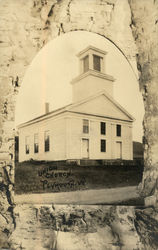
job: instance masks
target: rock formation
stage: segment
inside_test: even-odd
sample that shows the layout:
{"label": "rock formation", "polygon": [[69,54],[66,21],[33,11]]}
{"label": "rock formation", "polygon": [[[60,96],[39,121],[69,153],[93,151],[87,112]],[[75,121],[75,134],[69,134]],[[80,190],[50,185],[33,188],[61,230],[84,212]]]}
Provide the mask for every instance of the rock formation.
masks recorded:
{"label": "rock formation", "polygon": [[[158,105],[157,101],[158,47],[157,39],[158,35],[158,0],[97,0],[92,1],[88,0],[16,0],[0,0],[0,56],[1,60],[0,89],[0,185],[0,248],[13,249],[88,249],[158,249],[158,232],[157,194],[158,184],[157,180],[158,154],[158,145],[157,141],[158,133]],[[38,206],[34,205],[26,206],[19,206],[15,204],[13,191],[14,185],[14,112],[17,95],[27,68],[37,53],[47,42],[65,32],[83,30],[96,33],[112,41],[126,57],[136,73],[138,68],[140,89],[143,95],[145,108],[144,127],[144,152],[145,166],[143,180],[140,186],[140,191],[145,198],[146,208],[111,206],[107,207],[101,206]]]}

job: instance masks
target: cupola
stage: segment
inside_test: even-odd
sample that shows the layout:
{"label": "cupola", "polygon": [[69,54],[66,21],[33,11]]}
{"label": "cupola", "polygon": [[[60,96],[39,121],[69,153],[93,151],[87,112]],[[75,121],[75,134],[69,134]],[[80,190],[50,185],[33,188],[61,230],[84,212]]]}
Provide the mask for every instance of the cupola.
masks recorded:
{"label": "cupola", "polygon": [[95,71],[104,73],[105,71],[105,55],[108,53],[104,51],[91,46],[88,47],[80,52],[77,56],[78,56],[80,63],[80,74],[87,72],[89,70],[95,70]]}
{"label": "cupola", "polygon": [[73,102],[77,102],[88,97],[93,95],[100,91],[101,91],[105,90],[109,95],[113,96],[113,84],[114,78],[111,76],[106,74],[105,71],[106,66],[105,61],[105,59],[107,52],[99,49],[92,46],[89,46],[77,54],[77,56],[79,59],[79,75],[71,81],[72,86]]}

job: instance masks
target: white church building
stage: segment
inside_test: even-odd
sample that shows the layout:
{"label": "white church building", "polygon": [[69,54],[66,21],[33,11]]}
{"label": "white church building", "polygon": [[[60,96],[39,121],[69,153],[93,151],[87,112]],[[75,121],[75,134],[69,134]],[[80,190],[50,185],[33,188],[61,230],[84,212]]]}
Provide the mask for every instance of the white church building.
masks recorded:
{"label": "white church building", "polygon": [[47,105],[45,114],[22,124],[18,126],[19,136],[19,160],[20,162],[32,159],[37,160],[55,161],[62,160],[77,160],[84,159],[97,160],[116,159],[133,160],[133,154],[132,131],[132,126],[134,119],[119,103],[114,100],[113,95],[113,88],[114,78],[111,76],[105,73],[105,62],[106,52],[94,47],[89,46],[77,55],[80,63],[80,72],[78,76],[71,81],[73,102],[71,104],[50,112]]}

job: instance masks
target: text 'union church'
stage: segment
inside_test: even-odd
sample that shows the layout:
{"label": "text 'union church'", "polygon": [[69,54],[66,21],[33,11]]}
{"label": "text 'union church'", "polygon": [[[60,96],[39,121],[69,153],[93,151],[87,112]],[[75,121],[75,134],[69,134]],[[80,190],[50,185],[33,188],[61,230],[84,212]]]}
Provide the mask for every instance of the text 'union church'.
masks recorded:
{"label": "text 'union church'", "polygon": [[47,109],[45,114],[18,126],[19,136],[19,160],[20,162],[32,159],[37,160],[55,161],[60,160],[69,160],[92,159],[96,160],[105,159],[116,159],[133,160],[132,127],[134,119],[121,105],[114,100],[113,95],[113,85],[114,79],[112,76],[105,74],[105,62],[106,52],[94,47],[89,46],[78,54],[80,66],[80,74],[71,82],[72,86],[72,96],[73,100],[72,104],[68,105],[56,110],[50,112]]}

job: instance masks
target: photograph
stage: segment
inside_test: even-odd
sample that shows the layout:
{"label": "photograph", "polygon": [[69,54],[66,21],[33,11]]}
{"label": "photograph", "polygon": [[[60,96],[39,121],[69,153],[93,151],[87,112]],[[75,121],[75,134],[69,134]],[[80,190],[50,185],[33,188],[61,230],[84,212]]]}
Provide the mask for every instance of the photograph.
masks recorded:
{"label": "photograph", "polygon": [[158,250],[158,106],[158,38],[158,0],[15,0],[0,0],[0,137],[0,250]]}
{"label": "photograph", "polygon": [[15,113],[15,124],[15,199],[17,203],[23,203],[33,202],[37,203],[78,204],[110,204],[143,205],[143,199],[138,192],[138,186],[142,179],[143,169],[143,132],[142,123],[144,112],[143,100],[138,85],[138,77],[129,61],[121,51],[110,41],[96,34],[84,31],[75,31],[61,36],[51,41],[39,51],[26,71],[21,88],[18,94]]}

